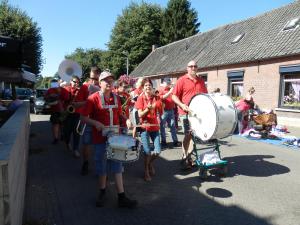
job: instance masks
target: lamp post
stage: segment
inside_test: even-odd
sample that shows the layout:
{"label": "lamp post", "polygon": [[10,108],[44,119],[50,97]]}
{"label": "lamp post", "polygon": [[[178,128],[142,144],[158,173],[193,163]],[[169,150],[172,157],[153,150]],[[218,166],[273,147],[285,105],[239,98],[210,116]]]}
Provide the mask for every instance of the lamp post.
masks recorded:
{"label": "lamp post", "polygon": [[126,74],[128,77],[129,67],[129,56],[128,58],[129,54],[127,51],[123,51],[122,53],[126,56]]}

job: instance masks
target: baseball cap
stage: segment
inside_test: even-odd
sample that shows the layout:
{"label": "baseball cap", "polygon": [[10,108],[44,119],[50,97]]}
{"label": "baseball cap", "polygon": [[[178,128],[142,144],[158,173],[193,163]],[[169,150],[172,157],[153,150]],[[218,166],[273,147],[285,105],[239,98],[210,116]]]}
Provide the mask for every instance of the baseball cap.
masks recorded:
{"label": "baseball cap", "polygon": [[104,71],[100,74],[99,79],[100,81],[108,77],[112,77],[113,78],[114,77],[112,73],[111,75],[111,73],[107,71]]}

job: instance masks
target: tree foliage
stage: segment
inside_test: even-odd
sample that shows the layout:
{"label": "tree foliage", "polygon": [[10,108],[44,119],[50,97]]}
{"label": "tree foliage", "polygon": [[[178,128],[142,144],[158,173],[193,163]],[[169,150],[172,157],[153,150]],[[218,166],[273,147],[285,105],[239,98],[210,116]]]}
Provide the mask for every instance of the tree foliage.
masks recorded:
{"label": "tree foliage", "polygon": [[169,0],[167,7],[164,12],[162,20],[161,31],[161,44],[167,44],[179,40],[186,38],[198,33],[198,28],[201,24],[196,21],[198,20],[197,15],[198,17],[196,10],[192,8],[190,2],[187,0]]}
{"label": "tree foliage", "polygon": [[160,31],[161,25],[162,10],[160,6],[142,2],[141,4],[131,3],[127,8],[123,10],[122,15],[118,17],[115,25],[112,31],[111,37],[108,46],[109,50],[104,57],[105,64],[112,70],[112,72],[118,76],[122,74],[126,73],[126,60],[127,54],[129,59],[129,71],[135,68],[151,51],[153,44],[159,44]]}
{"label": "tree foliage", "polygon": [[102,58],[103,53],[104,55],[104,51],[97,49],[93,48],[91,49],[87,49],[77,48],[74,53],[73,53],[69,55],[65,56],[65,58],[72,60],[76,62],[82,66],[83,75],[83,79],[89,77],[90,68],[93,66],[97,66],[103,70],[104,67],[105,69],[105,65],[103,65]]}
{"label": "tree foliage", "polygon": [[9,5],[7,0],[5,0],[0,2],[0,35],[7,36],[18,39],[18,40],[22,41],[23,49],[23,56],[24,64],[30,66],[33,73],[39,74],[42,68],[42,40],[40,28],[38,27],[37,23],[32,20],[26,13],[22,11],[18,8]]}

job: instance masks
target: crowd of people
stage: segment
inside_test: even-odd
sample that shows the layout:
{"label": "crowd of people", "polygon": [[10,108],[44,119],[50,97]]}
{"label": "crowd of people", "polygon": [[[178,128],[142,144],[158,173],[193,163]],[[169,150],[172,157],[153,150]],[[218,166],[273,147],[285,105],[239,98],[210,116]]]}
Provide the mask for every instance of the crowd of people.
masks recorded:
{"label": "crowd of people", "polygon": [[[107,135],[104,131],[108,128],[118,127],[120,132],[127,133],[131,129],[133,138],[139,138],[143,146],[144,158],[144,180],[148,182],[152,180],[156,173],[154,163],[159,156],[162,148],[171,147],[182,147],[184,169],[191,169],[192,163],[188,158],[188,147],[191,140],[187,118],[189,110],[188,104],[193,96],[200,93],[207,93],[204,80],[196,75],[197,65],[195,61],[190,61],[187,65],[187,74],[178,79],[173,85],[170,78],[164,79],[159,89],[155,90],[151,79],[146,78],[137,80],[134,88],[130,83],[120,79],[115,82],[113,74],[108,71],[102,71],[97,67],[91,67],[89,79],[81,85],[79,77],[73,76],[69,84],[61,86],[58,80],[51,80],[50,88],[45,95],[45,99],[51,106],[51,112],[50,121],[52,125],[53,144],[57,144],[60,140],[60,132],[67,148],[72,150],[74,156],[83,159],[81,171],[82,176],[88,174],[92,147],[95,152],[95,165],[98,178],[98,196],[96,200],[96,207],[105,206],[107,174],[113,174],[117,190],[119,207],[135,208],[138,202],[129,198],[125,193],[123,183],[123,167],[121,162],[110,160],[106,158],[107,144]],[[184,137],[182,145],[178,140],[177,133],[177,111],[184,125]],[[166,126],[170,129],[172,143],[168,144],[166,138]]]}

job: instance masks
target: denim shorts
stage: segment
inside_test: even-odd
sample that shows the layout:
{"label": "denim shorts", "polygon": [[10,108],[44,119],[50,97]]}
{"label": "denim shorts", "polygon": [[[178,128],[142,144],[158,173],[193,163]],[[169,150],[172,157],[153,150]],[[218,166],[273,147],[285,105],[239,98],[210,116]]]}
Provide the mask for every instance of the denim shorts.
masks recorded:
{"label": "denim shorts", "polygon": [[82,136],[82,144],[87,145],[91,145],[92,143],[92,126],[88,125],[86,125],[84,132]]}
{"label": "denim shorts", "polygon": [[111,161],[113,160],[108,160],[106,154],[106,143],[102,144],[95,144],[95,160],[96,174],[102,176],[107,175],[107,173],[111,173],[115,174],[122,173],[123,171],[123,167],[121,162]]}
{"label": "denim shorts", "polygon": [[143,131],[141,134],[141,139],[143,146],[144,153],[147,155],[149,155],[151,154],[150,139],[150,137],[154,145],[154,148],[153,153],[158,154],[160,154],[161,150],[160,140],[160,136],[159,131],[150,131],[152,132],[147,131]]}
{"label": "denim shorts", "polygon": [[183,131],[185,135],[190,133],[190,125],[188,119],[186,115],[180,115],[180,117],[179,117],[182,124],[183,130]]}

